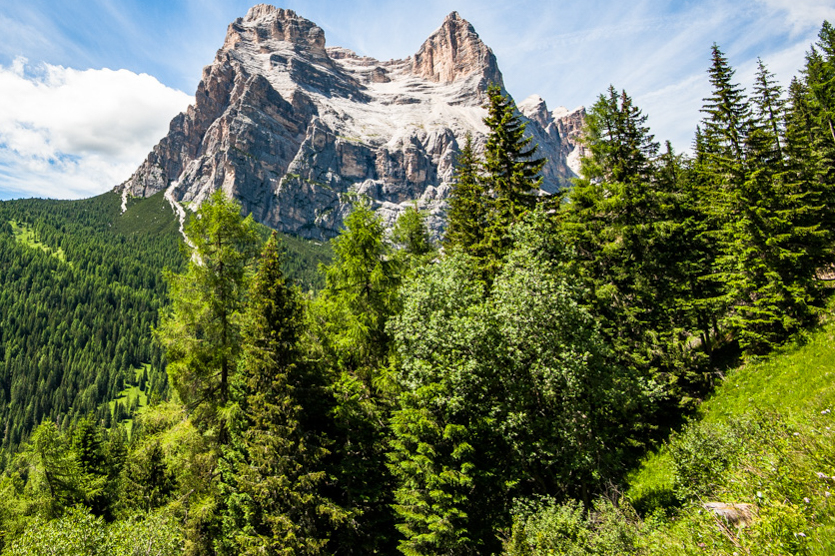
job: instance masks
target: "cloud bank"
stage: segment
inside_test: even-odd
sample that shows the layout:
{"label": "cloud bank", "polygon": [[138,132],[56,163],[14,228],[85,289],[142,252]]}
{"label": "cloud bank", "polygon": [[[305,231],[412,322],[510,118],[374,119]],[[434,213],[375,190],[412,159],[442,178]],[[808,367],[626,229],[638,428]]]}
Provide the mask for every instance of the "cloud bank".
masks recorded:
{"label": "cloud bank", "polygon": [[125,70],[91,69],[82,71],[49,64],[29,65],[26,59],[18,57],[8,66],[0,66],[0,168],[0,194],[10,198],[22,194],[54,198],[81,198],[102,193],[128,178],[159,139],[165,135],[170,120],[192,102],[192,97],[162,84],[154,77]]}

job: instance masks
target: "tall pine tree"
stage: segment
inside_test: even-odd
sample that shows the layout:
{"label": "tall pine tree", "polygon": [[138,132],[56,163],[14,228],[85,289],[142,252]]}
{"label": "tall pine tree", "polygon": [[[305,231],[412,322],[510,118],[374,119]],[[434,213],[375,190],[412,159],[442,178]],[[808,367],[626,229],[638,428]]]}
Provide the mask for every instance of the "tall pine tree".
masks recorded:
{"label": "tall pine tree", "polygon": [[224,428],[220,411],[229,401],[230,376],[234,373],[240,351],[240,328],[237,317],[243,307],[247,286],[248,268],[259,242],[251,216],[241,218],[239,203],[225,197],[220,189],[202,204],[185,229],[192,246],[188,250],[188,267],[184,274],[167,273],[166,277],[169,283],[171,304],[162,315],[157,337],[166,351],[169,378],[180,399],[192,413],[192,418],[197,426],[209,431],[220,441],[224,440]]}
{"label": "tall pine tree", "polygon": [[224,451],[220,465],[222,475],[220,491],[224,503],[223,518],[223,533],[215,542],[220,553],[237,554],[288,554],[310,555],[334,552],[325,548],[330,532],[345,514],[322,493],[327,479],[323,459],[328,453],[323,429],[316,425],[327,408],[324,378],[315,373],[316,368],[304,363],[299,345],[302,317],[299,296],[285,281],[281,268],[279,248],[275,232],[264,247],[258,271],[253,279],[242,332],[243,352],[233,394],[238,404],[231,411],[235,415],[230,428],[231,441]]}

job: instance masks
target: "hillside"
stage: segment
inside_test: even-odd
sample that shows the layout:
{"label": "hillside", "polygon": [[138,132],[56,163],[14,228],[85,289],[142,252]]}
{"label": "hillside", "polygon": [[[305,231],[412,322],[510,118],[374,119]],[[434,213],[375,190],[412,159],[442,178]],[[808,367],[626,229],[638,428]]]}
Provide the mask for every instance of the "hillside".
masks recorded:
{"label": "hillside", "polygon": [[[167,289],[162,274],[164,267],[176,271],[182,267],[178,223],[171,208],[161,194],[145,199],[131,199],[125,212],[121,213],[119,194],[109,193],[82,201],[21,200],[0,203],[0,426],[3,452],[15,449],[44,418],[65,424],[92,412],[103,415],[103,403],[114,399],[126,384],[135,381],[132,369],[150,363],[147,394],[153,402],[163,398],[167,390],[163,355],[152,340],[151,327],[156,325],[160,307],[165,303]],[[322,287],[315,266],[330,259],[329,247],[287,236],[284,264],[289,278],[305,289]]]}
{"label": "hillside", "polygon": [[[687,547],[679,553],[724,554],[743,549],[749,554],[831,554],[835,552],[835,506],[830,497],[835,488],[835,416],[832,412],[835,399],[835,327],[830,314],[821,329],[799,336],[792,344],[768,358],[752,361],[732,371],[682,432],[674,435],[659,451],[648,458],[630,479],[626,496],[646,519],[643,533],[649,554],[662,554],[676,546]],[[753,514],[750,525],[737,527],[705,510],[705,504],[716,501],[729,504],[750,504]]]}
{"label": "hillside", "polygon": [[[772,555],[776,554],[827,555],[835,553],[835,504],[832,499],[835,483],[835,415],[832,411],[835,400],[835,325],[829,312],[823,327],[798,336],[790,345],[766,358],[752,360],[732,370],[681,431],[675,433],[628,477],[626,491],[613,490],[595,502],[586,516],[575,504],[546,504],[534,513],[519,512],[514,538],[529,538],[538,551],[561,549],[567,554],[704,555]],[[526,553],[511,549],[510,554]]]}

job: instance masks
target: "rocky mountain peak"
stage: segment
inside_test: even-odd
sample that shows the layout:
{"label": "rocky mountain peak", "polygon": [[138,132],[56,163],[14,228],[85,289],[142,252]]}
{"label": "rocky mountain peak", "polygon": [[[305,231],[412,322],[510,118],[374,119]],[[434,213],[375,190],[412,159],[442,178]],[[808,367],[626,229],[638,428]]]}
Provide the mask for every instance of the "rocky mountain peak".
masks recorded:
{"label": "rocky mountain peak", "polygon": [[547,127],[548,121],[551,117],[548,111],[546,103],[539,95],[533,94],[518,104],[517,107],[521,113],[528,118],[535,121],[544,127]]}
{"label": "rocky mountain peak", "polygon": [[477,72],[483,75],[481,89],[492,83],[503,86],[502,77],[492,50],[483,43],[471,24],[453,11],[445,19],[442,25],[426,40],[412,59],[412,71],[414,75],[439,83],[448,83]]}
{"label": "rocky mountain peak", "polygon": [[324,31],[314,23],[298,15],[292,10],[281,9],[265,4],[258,4],[250,9],[245,17],[236,19],[228,28],[227,35],[222,51],[233,51],[248,45],[254,46],[263,53],[276,50],[275,42],[282,42],[291,44],[296,52],[304,54],[313,59],[327,59]]}
{"label": "rocky mountain peak", "polygon": [[[426,41],[414,56],[405,59],[382,61],[338,47],[325,47],[325,34],[319,26],[291,11],[260,3],[230,24],[224,45],[204,71],[192,106],[172,120],[169,131],[130,178],[119,187],[124,196],[149,196],[161,190],[181,215],[181,201],[194,208],[219,188],[238,201],[255,219],[278,230],[309,238],[326,239],[338,234],[357,194],[366,196],[389,226],[401,212],[415,203],[429,214],[428,224],[436,233],[443,229],[446,198],[454,178],[456,157],[467,134],[473,137],[478,150],[486,144],[484,93],[489,83],[503,84],[494,53],[482,42],[472,25],[453,11]],[[579,146],[576,139],[582,124],[582,112],[556,117],[539,97],[530,97],[519,106],[528,123],[526,130],[548,161],[542,171],[544,191],[552,192],[566,185],[574,174]]]}

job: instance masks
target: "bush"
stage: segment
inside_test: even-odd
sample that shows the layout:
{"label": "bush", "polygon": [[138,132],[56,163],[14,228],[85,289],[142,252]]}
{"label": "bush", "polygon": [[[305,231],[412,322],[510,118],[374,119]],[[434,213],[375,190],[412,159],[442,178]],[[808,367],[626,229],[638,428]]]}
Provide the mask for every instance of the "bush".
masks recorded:
{"label": "bush", "polygon": [[640,521],[629,505],[616,506],[611,500],[599,498],[587,512],[582,503],[572,500],[560,504],[550,498],[543,498],[538,500],[517,502],[512,535],[505,545],[505,555],[510,556],[558,555],[571,556],[594,555],[627,555],[640,553],[636,543],[640,529]]}

